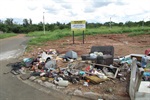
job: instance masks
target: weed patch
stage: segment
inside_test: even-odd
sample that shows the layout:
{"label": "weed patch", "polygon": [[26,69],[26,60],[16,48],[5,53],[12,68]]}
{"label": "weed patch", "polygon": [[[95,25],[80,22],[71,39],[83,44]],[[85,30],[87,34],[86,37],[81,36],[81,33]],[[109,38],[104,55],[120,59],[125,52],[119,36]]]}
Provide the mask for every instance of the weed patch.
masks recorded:
{"label": "weed patch", "polygon": [[18,34],[12,33],[2,33],[4,34],[0,34],[0,39],[8,38],[9,37],[16,36]]}

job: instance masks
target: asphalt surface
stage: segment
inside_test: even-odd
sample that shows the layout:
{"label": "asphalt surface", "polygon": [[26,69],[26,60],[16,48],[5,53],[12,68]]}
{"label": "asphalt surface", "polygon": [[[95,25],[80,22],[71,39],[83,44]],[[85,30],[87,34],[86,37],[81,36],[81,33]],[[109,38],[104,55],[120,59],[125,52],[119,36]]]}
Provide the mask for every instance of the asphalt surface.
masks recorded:
{"label": "asphalt surface", "polygon": [[[17,37],[16,37],[5,39],[0,40],[0,52],[1,56],[0,57],[7,56],[7,57],[3,57],[6,59],[1,60],[0,63],[0,100],[59,100],[59,99],[53,96],[38,90],[39,89],[35,89],[35,88],[23,83],[22,81],[18,80],[18,78],[11,73],[9,73],[11,69],[11,67],[10,66],[6,66],[12,63],[14,63],[18,61],[16,54],[16,53],[23,52],[25,45],[28,39],[28,38],[21,36]],[[12,54],[11,52],[12,58],[9,57],[11,55],[2,55],[4,54],[8,54],[9,51],[14,51]],[[7,59],[8,56],[9,59]],[[19,49],[19,52],[18,51]]]}
{"label": "asphalt surface", "polygon": [[[0,100],[87,100],[79,97],[69,96],[68,96],[57,93],[57,92],[50,89],[47,89],[41,86],[36,85],[36,88],[34,84],[26,82],[27,84],[24,82],[20,80],[14,75],[11,72],[10,74],[11,67],[7,65],[9,65],[13,63],[18,62],[18,61],[17,57],[21,55],[24,51],[26,44],[29,39],[21,35],[21,36],[14,37],[6,39],[4,39],[0,40]],[[9,52],[12,51],[11,53]],[[20,55],[17,55],[18,54]]]}

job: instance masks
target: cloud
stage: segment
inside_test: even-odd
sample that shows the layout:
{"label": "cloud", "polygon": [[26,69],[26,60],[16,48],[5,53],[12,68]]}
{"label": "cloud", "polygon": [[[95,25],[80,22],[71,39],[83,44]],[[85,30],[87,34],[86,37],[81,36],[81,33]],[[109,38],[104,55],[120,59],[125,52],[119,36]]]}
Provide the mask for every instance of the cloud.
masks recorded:
{"label": "cloud", "polygon": [[62,3],[66,1],[63,0],[52,0],[57,3]]}
{"label": "cloud", "polygon": [[128,4],[122,1],[118,1],[120,2],[115,2],[116,5],[120,5],[120,6]]}
{"label": "cloud", "polygon": [[96,0],[92,1],[93,8],[94,7],[101,7],[106,6],[112,3],[112,1],[110,0]]}
{"label": "cloud", "polygon": [[35,6],[28,6],[28,9],[32,10],[36,10],[38,8]]}
{"label": "cloud", "polygon": [[92,0],[92,3],[93,7],[97,8],[98,6],[98,8],[101,7],[108,6],[110,4],[120,5],[124,5],[128,4],[124,1],[116,0]]}
{"label": "cloud", "polygon": [[46,12],[50,14],[56,14],[60,12],[62,7],[61,6],[61,5],[52,1],[47,1],[47,3],[44,3],[43,6],[44,12]]}
{"label": "cloud", "polygon": [[28,1],[24,1],[24,2],[26,5],[28,9],[32,11],[33,10],[35,10],[39,8],[41,4],[39,0],[30,0],[27,2]]}
{"label": "cloud", "polygon": [[96,10],[92,7],[86,7],[84,10],[85,13],[91,13],[95,11]]}
{"label": "cloud", "polygon": [[69,13],[71,17],[76,16],[77,16],[77,13],[70,11],[69,12]]}
{"label": "cloud", "polygon": [[23,23],[23,19],[21,18],[13,18],[13,22],[18,24],[18,23],[22,24]]}
{"label": "cloud", "polygon": [[57,13],[57,9],[56,9],[53,7],[45,6],[44,8],[47,13],[56,14]]}
{"label": "cloud", "polygon": [[0,19],[13,18],[24,19],[24,18],[28,19],[31,18],[33,22],[34,23],[38,23],[42,20],[43,16],[43,12],[44,12],[45,18],[46,23],[53,23],[58,21],[63,22],[69,22],[72,20],[85,20],[89,22],[99,22],[103,23],[109,21],[111,16],[112,21],[119,22],[125,22],[130,20],[133,21],[149,20],[150,18],[150,10],[149,3],[150,5],[150,0],[143,0],[145,1],[137,0],[0,0]]}
{"label": "cloud", "polygon": [[70,4],[62,4],[61,6],[66,9],[71,9],[72,8]]}

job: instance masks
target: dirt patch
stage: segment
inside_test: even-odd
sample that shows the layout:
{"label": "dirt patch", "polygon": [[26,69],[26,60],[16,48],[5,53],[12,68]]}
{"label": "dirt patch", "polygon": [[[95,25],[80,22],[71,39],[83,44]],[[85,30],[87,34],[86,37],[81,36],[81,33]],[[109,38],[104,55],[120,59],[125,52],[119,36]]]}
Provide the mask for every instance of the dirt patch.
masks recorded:
{"label": "dirt patch", "polygon": [[[125,56],[125,55],[137,53],[138,54],[143,54],[146,49],[149,48],[150,48],[150,35],[143,35],[132,37],[128,37],[127,34],[111,34],[107,35],[93,35],[87,36],[85,37],[85,41],[84,45],[82,42],[82,38],[80,37],[75,37],[75,44],[72,43],[72,37],[66,37],[62,39],[55,41],[49,41],[41,46],[34,46],[33,45],[32,50],[34,53],[38,52],[38,48],[41,48],[42,50],[55,49],[59,51],[59,53],[65,53],[70,50],[73,50],[77,52],[79,56],[83,54],[85,54],[89,53],[92,46],[99,46],[110,45],[114,46],[115,50],[115,56]],[[31,55],[30,52],[29,55]]]}
{"label": "dirt patch", "polygon": [[[149,48],[150,48],[150,35],[143,35],[132,37],[128,37],[127,35],[129,34],[110,34],[108,35],[94,35],[86,36],[85,39],[85,44],[82,43],[82,39],[79,35],[79,37],[75,37],[75,44],[72,44],[72,37],[66,37],[62,39],[55,41],[48,41],[44,44],[41,46],[34,46],[32,47],[32,51],[30,52],[26,52],[24,56],[27,57],[32,57],[35,53],[36,55],[40,50],[44,50],[55,49],[61,54],[65,53],[70,50],[73,50],[77,52],[80,57],[83,54],[87,54],[89,53],[92,46],[106,46],[110,45],[114,46],[115,52],[115,56],[123,56],[131,54],[144,54],[145,50]],[[118,79],[111,81],[110,80],[99,84],[97,85],[89,84],[89,86],[88,87],[84,87],[83,84],[72,84],[67,87],[66,90],[71,91],[78,89],[82,90],[84,92],[89,91],[96,92],[100,94],[106,94],[114,96],[114,100],[116,98],[122,100],[128,100],[129,98],[128,92],[129,84],[128,86],[129,77],[126,78],[128,79],[124,82],[123,82]],[[111,93],[110,91],[107,91],[111,89]],[[33,55],[32,56],[31,53],[32,52]],[[63,66],[62,64],[61,66]]]}

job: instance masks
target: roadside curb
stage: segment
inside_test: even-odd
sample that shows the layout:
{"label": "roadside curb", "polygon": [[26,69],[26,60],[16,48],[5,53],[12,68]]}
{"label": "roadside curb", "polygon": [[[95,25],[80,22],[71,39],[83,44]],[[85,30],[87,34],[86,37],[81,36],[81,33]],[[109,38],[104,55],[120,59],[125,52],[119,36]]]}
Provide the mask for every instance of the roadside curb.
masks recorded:
{"label": "roadside curb", "polygon": [[[55,86],[57,85],[53,84],[47,81],[46,82],[51,84],[50,85],[50,86],[46,86],[45,83],[45,82],[41,81],[43,80],[37,79],[33,80],[29,78],[30,79],[24,80],[23,81],[20,77],[20,75],[16,75],[17,78],[24,83],[34,88],[43,92],[51,95],[55,97],[58,97],[59,100],[118,100],[116,99],[120,98],[120,96],[116,97],[115,98],[113,93],[112,95],[110,94],[101,94],[93,92],[82,92],[82,91],[77,89],[73,90],[67,91],[64,90],[65,87]],[[79,99],[74,99],[74,97],[77,98]],[[55,87],[52,86],[51,85],[54,85]]]}
{"label": "roadside curb", "polygon": [[[45,84],[40,83],[42,84],[40,84],[36,82],[34,82],[30,80],[22,80],[20,77],[20,75],[16,75],[19,80],[28,85],[33,87],[34,88],[43,92],[54,96],[57,97],[62,100],[72,100],[74,96],[75,97],[80,97],[78,98],[82,99],[86,100],[84,99],[89,100],[98,100],[98,99],[100,97],[101,97],[99,94],[95,95],[93,93],[93,96],[90,96],[90,94],[88,94],[88,92],[83,93],[83,95],[79,94],[75,94],[75,95],[72,93],[67,94],[60,90],[61,89],[54,88],[50,88],[43,85]],[[103,99],[99,99],[100,100],[104,100]]]}

